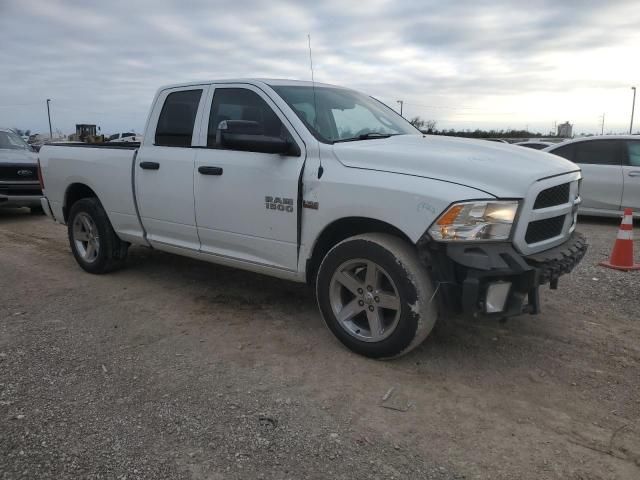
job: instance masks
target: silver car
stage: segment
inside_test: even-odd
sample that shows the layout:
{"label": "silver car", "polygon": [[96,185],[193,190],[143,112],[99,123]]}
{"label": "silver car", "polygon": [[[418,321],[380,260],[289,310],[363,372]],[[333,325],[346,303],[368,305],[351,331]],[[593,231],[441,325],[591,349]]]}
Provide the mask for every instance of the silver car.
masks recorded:
{"label": "silver car", "polygon": [[626,135],[608,135],[583,138],[571,140],[544,149],[544,151],[563,157],[579,165],[583,173],[583,181],[581,190],[582,202],[579,212],[583,214],[602,216],[619,216],[626,207],[634,209],[634,217],[640,217],[640,136]]}
{"label": "silver car", "polygon": [[0,207],[8,206],[15,207],[30,207],[34,212],[42,210],[40,200],[42,193],[38,177],[37,160],[37,155],[34,151],[22,138],[12,131],[7,129],[0,129]]}

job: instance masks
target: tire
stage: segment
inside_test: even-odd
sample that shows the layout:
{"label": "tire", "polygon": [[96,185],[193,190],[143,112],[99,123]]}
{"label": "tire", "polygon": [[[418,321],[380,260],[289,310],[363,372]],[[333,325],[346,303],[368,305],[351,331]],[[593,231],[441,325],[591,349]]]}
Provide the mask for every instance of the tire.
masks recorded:
{"label": "tire", "polygon": [[413,246],[396,236],[380,233],[373,233],[351,237],[334,246],[327,254],[320,265],[316,281],[316,293],[320,311],[327,326],[346,347],[359,354],[372,358],[388,358],[397,357],[407,353],[424,341],[435,325],[438,314],[438,306],[433,297],[434,290],[433,285]]}
{"label": "tire", "polygon": [[69,243],[74,256],[81,268],[90,273],[99,274],[110,272],[123,267],[126,258],[129,244],[123,241],[116,235],[104,209],[98,199],[94,198],[83,198],[72,205],[67,223]]}
{"label": "tire", "polygon": [[44,211],[41,206],[37,206],[33,207],[29,207],[30,209],[30,214],[33,215],[44,215]]}

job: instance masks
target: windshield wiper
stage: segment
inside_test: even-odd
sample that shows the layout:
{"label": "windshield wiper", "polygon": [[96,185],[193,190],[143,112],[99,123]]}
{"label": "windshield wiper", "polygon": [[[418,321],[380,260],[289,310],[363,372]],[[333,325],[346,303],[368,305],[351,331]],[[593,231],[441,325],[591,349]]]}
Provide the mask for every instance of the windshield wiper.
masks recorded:
{"label": "windshield wiper", "polygon": [[334,143],[354,141],[361,140],[378,139],[382,138],[386,138],[399,134],[394,134],[378,132],[370,132],[365,134],[362,134],[356,137],[335,140]]}

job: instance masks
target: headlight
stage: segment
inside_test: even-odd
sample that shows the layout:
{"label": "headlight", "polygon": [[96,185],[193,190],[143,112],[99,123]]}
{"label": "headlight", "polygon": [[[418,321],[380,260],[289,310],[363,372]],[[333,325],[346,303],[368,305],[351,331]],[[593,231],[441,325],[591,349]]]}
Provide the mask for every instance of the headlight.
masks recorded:
{"label": "headlight", "polygon": [[487,240],[508,240],[518,207],[518,201],[474,201],[472,202],[463,202],[454,204],[434,222],[428,231],[432,238],[439,241],[464,241]]}

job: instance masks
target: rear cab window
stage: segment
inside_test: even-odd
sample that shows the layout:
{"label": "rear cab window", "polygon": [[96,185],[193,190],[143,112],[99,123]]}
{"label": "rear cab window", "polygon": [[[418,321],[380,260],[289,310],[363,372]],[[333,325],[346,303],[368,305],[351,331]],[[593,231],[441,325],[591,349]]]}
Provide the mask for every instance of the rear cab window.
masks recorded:
{"label": "rear cab window", "polygon": [[195,122],[203,89],[194,89],[192,90],[184,90],[171,93],[166,97],[162,110],[158,119],[155,135],[155,145],[160,146],[183,147],[190,147],[191,145]]}

